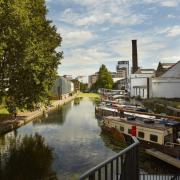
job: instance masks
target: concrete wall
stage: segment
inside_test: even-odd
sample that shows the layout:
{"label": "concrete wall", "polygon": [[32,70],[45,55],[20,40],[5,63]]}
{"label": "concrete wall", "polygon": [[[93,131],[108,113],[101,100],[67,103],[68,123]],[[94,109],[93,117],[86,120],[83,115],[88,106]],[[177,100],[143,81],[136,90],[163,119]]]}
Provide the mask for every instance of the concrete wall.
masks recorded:
{"label": "concrete wall", "polygon": [[[148,92],[147,89],[147,84],[148,78],[150,79],[149,94],[150,98],[152,96],[152,92],[151,77],[154,75],[152,74],[131,74],[130,81],[130,93],[131,97],[138,96],[139,96],[144,99],[148,98],[147,97]],[[137,88],[138,87],[140,88]]]}
{"label": "concrete wall", "polygon": [[[139,95],[143,98],[147,97],[147,78],[131,78],[131,92],[130,90],[131,96],[139,96]],[[136,88],[133,87],[138,87],[136,86],[143,87],[144,85],[144,97],[142,96],[143,94],[143,88],[140,88],[140,90]]]}
{"label": "concrete wall", "polygon": [[152,80],[152,95],[153,97],[157,97],[174,98],[180,98],[180,77],[179,79],[167,78],[157,78]]}
{"label": "concrete wall", "polygon": [[54,98],[58,98],[59,100],[59,98],[63,99],[63,97],[65,98],[71,93],[74,91],[74,84],[70,81],[66,79],[63,77],[58,77],[55,82],[52,88],[51,93]]}
{"label": "concrete wall", "polygon": [[162,75],[158,78],[154,78],[152,81],[152,96],[155,97],[173,98],[180,98],[180,61],[178,61],[178,62]]}

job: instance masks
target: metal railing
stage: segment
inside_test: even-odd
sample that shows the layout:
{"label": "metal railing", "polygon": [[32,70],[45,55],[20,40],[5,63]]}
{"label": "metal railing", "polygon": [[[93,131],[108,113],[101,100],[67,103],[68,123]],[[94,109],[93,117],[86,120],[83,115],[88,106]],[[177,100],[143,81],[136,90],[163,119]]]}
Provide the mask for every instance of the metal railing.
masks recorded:
{"label": "metal railing", "polygon": [[131,144],[126,148],[113,157],[107,160],[102,163],[91,169],[81,176],[79,180],[138,180],[139,178],[139,174],[138,155],[138,148],[139,142],[136,137],[133,137],[132,135],[132,144]]}

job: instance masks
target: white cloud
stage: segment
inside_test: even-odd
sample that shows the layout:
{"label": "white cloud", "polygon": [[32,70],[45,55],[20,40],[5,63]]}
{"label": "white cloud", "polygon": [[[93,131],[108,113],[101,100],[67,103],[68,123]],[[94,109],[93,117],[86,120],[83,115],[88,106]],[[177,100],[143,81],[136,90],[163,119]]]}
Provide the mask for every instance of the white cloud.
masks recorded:
{"label": "white cloud", "polygon": [[110,13],[100,14],[98,13],[97,15],[96,13],[94,14],[89,16],[83,17],[79,19],[77,19],[76,24],[81,26],[83,25],[98,24],[104,23],[105,21],[109,21],[111,19],[111,15]]}
{"label": "white cloud", "polygon": [[63,45],[67,47],[68,46],[75,46],[82,45],[82,44],[86,43],[94,38],[94,36],[92,32],[87,30],[75,29],[59,28],[58,31],[61,35],[63,39]]}
{"label": "white cloud", "polygon": [[102,50],[95,47],[92,47],[87,49],[83,48],[80,48],[74,49],[65,57],[64,62],[66,65],[70,65],[71,66],[73,61],[75,64],[84,65],[82,66],[90,65],[99,64],[99,65],[108,60],[111,56],[111,55],[103,51],[105,50],[103,48]]}
{"label": "white cloud", "polygon": [[173,38],[171,37],[175,37],[180,35],[180,25],[175,25],[175,26],[163,28],[158,28],[156,29],[157,33],[157,34],[161,35],[165,35],[165,36]]}
{"label": "white cloud", "polygon": [[163,57],[161,58],[162,60],[162,62],[174,63],[178,61],[179,59],[180,61],[180,56],[171,56],[167,57]]}
{"label": "white cloud", "polygon": [[160,5],[167,7],[176,7],[178,5],[177,1],[169,0],[165,1],[160,2]]}
{"label": "white cloud", "polygon": [[79,26],[93,25],[98,24],[108,23],[109,25],[112,24],[117,24],[129,26],[143,23],[147,18],[148,17],[140,12],[138,12],[134,13],[132,9],[130,9],[130,0],[119,0],[121,1],[111,0],[93,1],[88,0],[84,1],[74,0],[74,2],[78,3],[81,5],[86,5],[87,7],[87,11],[83,13],[78,13],[69,8],[64,11],[60,16],[60,21]]}
{"label": "white cloud", "polygon": [[171,14],[167,14],[169,15],[167,17],[171,19],[173,19],[177,17]]}
{"label": "white cloud", "polygon": [[171,37],[175,37],[180,35],[180,26],[174,26],[170,28],[167,30],[167,35]]}
{"label": "white cloud", "polygon": [[70,51],[72,52],[68,52],[68,54],[67,55],[65,51],[65,56],[63,60],[62,65],[60,66],[60,70],[61,72],[61,68],[71,69],[71,72],[75,75],[88,75],[98,70],[101,64],[105,64],[108,62],[112,61],[113,59],[112,55],[104,51],[104,49],[100,49],[102,48],[95,46],[97,47],[91,47],[87,49],[85,48],[77,48]]}
{"label": "white cloud", "polygon": [[140,0],[141,2],[149,4],[156,4],[163,7],[175,7],[179,5],[179,0],[142,0],[144,1]]}

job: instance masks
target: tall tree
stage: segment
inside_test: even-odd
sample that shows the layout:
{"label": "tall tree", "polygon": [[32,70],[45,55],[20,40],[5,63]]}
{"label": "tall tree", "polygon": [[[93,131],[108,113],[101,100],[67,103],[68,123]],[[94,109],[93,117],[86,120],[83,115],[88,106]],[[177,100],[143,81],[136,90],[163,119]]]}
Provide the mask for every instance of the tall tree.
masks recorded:
{"label": "tall tree", "polygon": [[62,57],[62,51],[58,52],[57,49],[61,44],[62,40],[60,34],[57,33],[55,26],[53,26],[51,21],[47,20],[46,16],[47,14],[47,10],[45,4],[45,0],[0,0],[0,100],[4,95],[7,99],[7,105],[20,108],[32,109],[40,102],[46,103],[50,92],[49,91],[56,77],[57,69],[58,66]]}
{"label": "tall tree", "polygon": [[98,80],[96,81],[95,86],[94,84],[95,89],[102,88],[112,89],[113,85],[113,80],[111,74],[108,70],[105,65],[102,65],[99,70]]}

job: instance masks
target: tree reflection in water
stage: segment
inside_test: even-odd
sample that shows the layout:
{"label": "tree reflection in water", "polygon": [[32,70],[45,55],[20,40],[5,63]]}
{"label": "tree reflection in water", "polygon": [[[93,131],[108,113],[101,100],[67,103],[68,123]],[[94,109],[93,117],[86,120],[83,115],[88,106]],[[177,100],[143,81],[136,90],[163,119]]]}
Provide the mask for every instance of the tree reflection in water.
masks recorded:
{"label": "tree reflection in water", "polygon": [[74,105],[80,105],[80,101],[84,100],[83,99],[82,97],[78,97],[74,99]]}
{"label": "tree reflection in water", "polygon": [[26,137],[11,140],[10,146],[8,147],[7,156],[4,155],[6,154],[1,154],[0,163],[1,161],[0,168],[0,179],[7,180],[33,180],[54,179],[52,180],[57,179],[56,174],[52,169],[53,155],[52,150],[46,143],[45,145],[44,139],[43,137],[37,134],[33,135],[35,136],[24,136]]}

